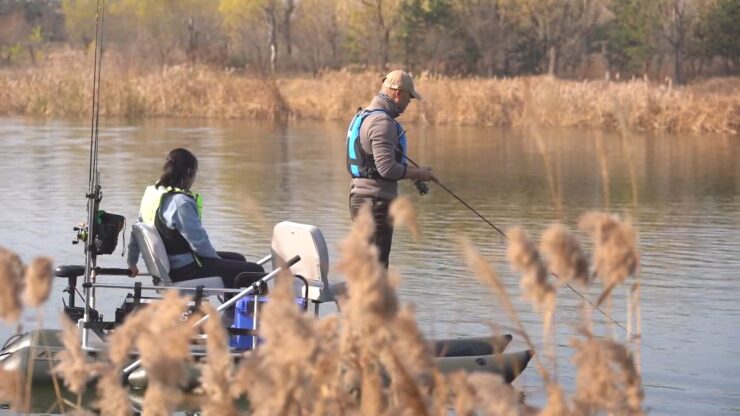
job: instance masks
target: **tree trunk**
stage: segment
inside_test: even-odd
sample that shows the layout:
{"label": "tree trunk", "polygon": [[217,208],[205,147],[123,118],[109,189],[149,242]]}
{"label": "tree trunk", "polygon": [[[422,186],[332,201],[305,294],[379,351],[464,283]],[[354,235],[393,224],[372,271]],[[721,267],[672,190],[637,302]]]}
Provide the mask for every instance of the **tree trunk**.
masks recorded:
{"label": "tree trunk", "polygon": [[188,39],[188,43],[186,51],[186,55],[188,60],[191,64],[195,63],[198,44],[199,32],[196,28],[195,19],[194,17],[190,17],[187,22]]}
{"label": "tree trunk", "polygon": [[557,63],[557,48],[555,45],[551,45],[548,49],[548,75],[555,76],[556,69]]}
{"label": "tree trunk", "polygon": [[269,34],[270,56],[270,71],[274,74],[276,70],[277,64],[278,47],[277,36],[277,21],[274,7],[269,6],[265,8],[265,13],[268,26]]}
{"label": "tree trunk", "polygon": [[389,60],[390,38],[390,30],[385,28],[384,33],[381,56],[381,66],[383,70],[387,69],[389,64]]}
{"label": "tree trunk", "polygon": [[288,57],[290,57],[292,53],[291,25],[292,15],[295,9],[295,0],[286,0],[286,6],[284,18],[285,37],[286,43],[286,52]]}
{"label": "tree trunk", "polygon": [[681,68],[681,61],[682,51],[680,47],[676,47],[674,53],[674,72],[673,76],[674,84],[679,85],[682,83]]}

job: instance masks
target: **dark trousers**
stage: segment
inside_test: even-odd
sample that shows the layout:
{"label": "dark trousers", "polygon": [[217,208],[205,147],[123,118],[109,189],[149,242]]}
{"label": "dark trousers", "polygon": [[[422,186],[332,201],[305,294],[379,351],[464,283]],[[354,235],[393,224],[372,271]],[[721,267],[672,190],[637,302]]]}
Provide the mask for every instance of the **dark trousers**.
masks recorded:
{"label": "dark trousers", "polygon": [[209,277],[220,276],[223,280],[225,288],[235,288],[248,286],[265,275],[263,267],[255,263],[246,261],[245,257],[239,253],[218,251],[219,258],[199,258],[201,266],[194,262],[184,267],[170,271],[170,276],[173,282]]}
{"label": "dark trousers", "polygon": [[370,205],[373,218],[375,225],[375,231],[370,241],[377,246],[379,251],[379,261],[387,268],[389,264],[389,257],[391,249],[393,233],[393,227],[388,214],[391,201],[379,198],[362,196],[350,195],[349,207],[352,220],[354,221],[359,212],[360,208],[364,205]]}

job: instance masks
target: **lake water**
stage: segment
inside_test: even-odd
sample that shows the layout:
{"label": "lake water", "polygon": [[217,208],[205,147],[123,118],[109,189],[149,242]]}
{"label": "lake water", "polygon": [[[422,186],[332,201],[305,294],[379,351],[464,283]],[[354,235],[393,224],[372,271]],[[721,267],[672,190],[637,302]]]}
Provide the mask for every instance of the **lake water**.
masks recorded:
{"label": "lake water", "polygon": [[[411,127],[409,131],[411,158],[433,167],[441,181],[500,228],[521,225],[537,238],[549,224],[561,220],[573,230],[580,216],[589,210],[605,210],[630,216],[638,228],[642,263],[642,329],[641,363],[647,407],[652,414],[740,414],[740,137],[727,136],[670,136],[636,135],[627,138],[593,131],[559,130],[532,132],[482,128]],[[344,123],[294,123],[287,125],[238,121],[180,120],[114,121],[101,121],[100,167],[104,196],[101,208],[135,220],[144,187],[156,180],[166,152],[175,147],[188,147],[200,158],[199,176],[194,188],[204,195],[204,223],[217,249],[241,251],[254,260],[268,253],[272,225],[286,219],[313,224],[322,229],[329,245],[333,265],[337,259],[337,245],[349,229],[347,194],[349,181],[344,164]],[[498,301],[472,277],[458,247],[458,236],[468,236],[502,276],[527,329],[539,347],[542,342],[540,319],[528,304],[519,299],[518,280],[504,258],[505,244],[495,231],[437,186],[423,198],[406,184],[401,192],[411,197],[418,211],[422,236],[416,241],[404,229],[396,232],[390,263],[402,272],[401,300],[415,304],[419,323],[426,335],[439,338],[488,335],[491,323],[511,326]],[[74,225],[85,220],[89,141],[88,123],[0,118],[0,177],[4,178],[0,230],[0,245],[18,252],[26,262],[40,255],[51,255],[57,264],[83,264],[82,247],[72,244]],[[575,375],[569,341],[580,318],[580,300],[567,289],[559,291],[556,320],[557,378],[572,393]],[[532,365],[515,383],[533,405],[543,405],[545,395],[536,368]],[[57,327],[63,281],[57,279],[51,300],[43,308],[44,326]],[[612,316],[626,323],[625,288],[616,291]],[[101,266],[125,267],[119,248],[115,254],[98,259]],[[110,294],[99,301],[107,317],[122,300]],[[35,312],[26,312],[20,324],[27,329],[37,325]],[[7,338],[17,328],[1,323],[0,340]],[[604,333],[606,320],[594,313],[598,330]],[[526,348],[517,336],[509,350]],[[624,330],[614,328],[617,338],[624,339]],[[126,278],[111,278],[115,282],[131,282]],[[329,278],[341,278],[333,269]]]}

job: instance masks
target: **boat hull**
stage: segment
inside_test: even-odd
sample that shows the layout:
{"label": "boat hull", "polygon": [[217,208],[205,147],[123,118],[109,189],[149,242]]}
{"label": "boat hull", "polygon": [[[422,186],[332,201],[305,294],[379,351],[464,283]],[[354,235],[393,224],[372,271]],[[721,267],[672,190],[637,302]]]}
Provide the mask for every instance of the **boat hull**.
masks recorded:
{"label": "boat hull", "polygon": [[[10,339],[0,352],[0,369],[7,371],[19,371],[30,385],[33,398],[29,411],[51,413],[59,410],[59,395],[73,403],[77,401],[77,397],[65,389],[61,378],[52,376],[52,369],[59,363],[59,353],[65,349],[60,340],[61,330],[44,329],[31,331]],[[432,341],[436,355],[436,362],[443,373],[458,371],[479,371],[499,374],[508,382],[513,381],[526,367],[533,354],[530,350],[507,353],[502,352],[511,340],[511,335],[502,335],[495,337],[489,337],[454,339]],[[127,379],[133,395],[141,395],[146,388],[147,382],[146,369],[140,368],[132,373]],[[200,365],[196,363],[190,370],[189,379],[186,390],[192,393],[197,388],[200,377]],[[95,380],[91,382],[82,398],[84,404],[94,400]],[[92,362],[105,358],[103,353],[88,353],[88,359]]]}

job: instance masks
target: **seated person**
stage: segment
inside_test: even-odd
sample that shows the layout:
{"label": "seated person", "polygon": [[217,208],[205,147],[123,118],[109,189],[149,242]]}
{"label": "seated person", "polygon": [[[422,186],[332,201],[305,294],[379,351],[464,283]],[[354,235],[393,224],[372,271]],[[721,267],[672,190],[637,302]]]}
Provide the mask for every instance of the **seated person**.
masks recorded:
{"label": "seated person", "polygon": [[[199,195],[190,191],[195,180],[198,169],[197,159],[189,150],[178,148],[169,152],[160,178],[153,186],[148,186],[142,199],[140,208],[139,221],[155,226],[161,237],[168,255],[170,267],[170,277],[174,283],[194,279],[217,276],[221,277],[226,288],[246,287],[264,275],[264,269],[258,264],[246,261],[242,254],[227,252],[217,252],[212,245],[201,221],[202,201]],[[137,266],[140,251],[136,239],[131,236],[128,248],[129,252],[127,262],[131,276],[135,277],[139,272]]]}

